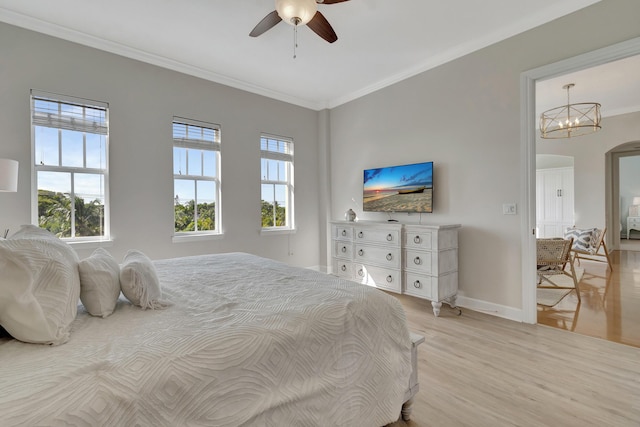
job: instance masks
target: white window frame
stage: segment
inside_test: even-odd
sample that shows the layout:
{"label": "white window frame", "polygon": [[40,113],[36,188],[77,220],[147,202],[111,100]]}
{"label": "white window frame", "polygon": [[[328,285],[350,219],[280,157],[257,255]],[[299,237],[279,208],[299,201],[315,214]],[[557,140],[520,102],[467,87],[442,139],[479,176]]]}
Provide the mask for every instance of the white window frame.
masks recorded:
{"label": "white window frame", "polygon": [[[262,205],[262,185],[286,185],[286,226],[277,226],[263,227],[261,223],[261,232],[274,232],[283,231],[290,232],[295,231],[295,211],[294,198],[295,194],[294,177],[294,142],[292,138],[265,133],[261,133],[260,138],[260,151],[261,155],[260,162],[261,181],[260,192]],[[262,174],[262,161],[266,159],[269,160],[277,160],[286,162],[286,179],[274,180],[267,179]],[[286,145],[283,150],[270,150],[262,143],[266,140],[275,141]]]}
{"label": "white window frame", "polygon": [[[86,99],[41,91],[32,89],[30,98],[31,112],[31,158],[32,162],[31,215],[32,224],[39,225],[38,211],[39,207],[38,192],[38,172],[59,172],[71,174],[71,190],[70,194],[72,207],[71,214],[71,236],[61,238],[71,243],[110,241],[109,152],[109,104],[105,102]],[[74,188],[75,174],[98,174],[102,176],[104,193],[104,219],[103,234],[99,236],[76,236],[75,215],[76,217],[75,202],[76,193]],[[58,165],[44,165],[37,161],[38,154],[36,150],[36,126],[43,126],[58,130]],[[64,166],[60,165],[62,153],[61,135],[63,130],[70,130],[83,132],[83,167]],[[104,168],[92,168],[86,167],[87,159],[87,133],[105,136],[104,156]],[[36,112],[35,107],[35,100],[42,100],[62,104],[68,104],[83,108],[83,118],[73,117],[63,114]],[[85,115],[84,108],[104,110],[104,122],[93,120]]]}
{"label": "white window frame", "polygon": [[[216,186],[214,217],[215,215],[214,230],[175,231],[175,207],[173,216],[174,220],[173,231],[174,241],[189,241],[192,237],[199,238],[203,236],[221,236],[223,232],[221,211],[221,126],[217,124],[174,116],[172,122],[172,131],[173,149],[178,148],[190,149],[213,152],[216,159],[216,175],[212,176],[204,175],[204,163],[201,164],[202,175],[192,175],[180,173],[173,173],[173,195],[174,201],[176,196],[175,185],[175,179],[181,179],[195,181],[205,181],[214,182]],[[187,130],[191,127],[210,130],[214,132],[214,141],[209,141],[204,139],[185,137],[187,138],[177,138],[174,134],[174,124],[180,124],[187,125]],[[196,184],[195,193],[196,198],[194,215],[197,219],[197,209],[198,201]],[[172,171],[175,164],[175,149],[173,152]],[[188,157],[184,160],[188,166]],[[204,162],[203,157],[200,161]]]}

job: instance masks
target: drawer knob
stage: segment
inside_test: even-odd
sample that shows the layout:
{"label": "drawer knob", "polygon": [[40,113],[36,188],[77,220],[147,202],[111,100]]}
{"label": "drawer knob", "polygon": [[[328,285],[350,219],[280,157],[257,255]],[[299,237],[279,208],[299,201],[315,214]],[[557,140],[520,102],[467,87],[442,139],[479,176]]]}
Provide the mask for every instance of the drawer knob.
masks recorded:
{"label": "drawer knob", "polygon": [[347,269],[346,265],[342,265],[341,268],[341,269],[344,273]]}
{"label": "drawer knob", "polygon": [[421,288],[421,284],[419,280],[415,280],[413,284],[415,288]]}
{"label": "drawer knob", "polygon": [[358,234],[359,239],[360,238],[363,238],[363,233],[361,230]]}
{"label": "drawer knob", "polygon": [[361,248],[358,252],[359,257],[360,256],[363,256],[364,254],[363,248],[362,250]]}
{"label": "drawer knob", "polygon": [[420,236],[418,235],[416,235],[413,240],[415,244],[420,244],[422,240]]}
{"label": "drawer knob", "polygon": [[414,260],[414,264],[419,265],[422,263],[420,257],[415,257]]}
{"label": "drawer knob", "polygon": [[361,277],[365,276],[364,275],[364,273],[363,269],[359,269],[358,271],[358,275]]}
{"label": "drawer knob", "polygon": [[346,253],[347,249],[346,246],[343,246],[341,250],[343,253]]}
{"label": "drawer knob", "polygon": [[386,259],[389,261],[391,261],[393,258],[392,254],[390,253],[386,255]]}
{"label": "drawer knob", "polygon": [[342,230],[342,233],[341,231],[342,236],[346,236],[347,234],[346,230]]}
{"label": "drawer knob", "polygon": [[388,275],[386,279],[388,283],[391,283],[393,280],[392,276],[390,275]]}
{"label": "drawer knob", "polygon": [[388,234],[386,238],[388,242],[389,241],[392,241],[393,239],[393,238],[392,234]]}

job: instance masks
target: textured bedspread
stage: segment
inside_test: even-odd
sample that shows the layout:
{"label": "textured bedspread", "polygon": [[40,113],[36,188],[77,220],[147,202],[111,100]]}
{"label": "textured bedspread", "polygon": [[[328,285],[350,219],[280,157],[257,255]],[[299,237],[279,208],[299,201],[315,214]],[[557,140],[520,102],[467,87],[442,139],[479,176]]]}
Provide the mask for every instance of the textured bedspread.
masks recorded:
{"label": "textured bedspread", "polygon": [[403,309],[394,298],[378,290],[251,255],[236,253],[155,261],[165,298],[174,304],[166,310],[142,310],[121,299],[113,315],[104,319],[92,317],[80,308],[68,343],[53,347],[0,339],[0,425],[173,426],[381,426],[397,419],[410,376],[410,341]]}

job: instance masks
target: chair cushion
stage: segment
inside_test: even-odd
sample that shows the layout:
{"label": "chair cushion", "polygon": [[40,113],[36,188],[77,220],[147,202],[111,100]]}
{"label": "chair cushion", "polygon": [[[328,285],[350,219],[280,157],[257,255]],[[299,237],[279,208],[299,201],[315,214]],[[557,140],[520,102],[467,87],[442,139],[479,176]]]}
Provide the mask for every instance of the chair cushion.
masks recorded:
{"label": "chair cushion", "polygon": [[592,243],[593,245],[595,231],[597,230],[596,228],[580,229],[573,227],[566,229],[564,235],[565,239],[574,238],[572,249],[586,252],[590,252],[593,248]]}

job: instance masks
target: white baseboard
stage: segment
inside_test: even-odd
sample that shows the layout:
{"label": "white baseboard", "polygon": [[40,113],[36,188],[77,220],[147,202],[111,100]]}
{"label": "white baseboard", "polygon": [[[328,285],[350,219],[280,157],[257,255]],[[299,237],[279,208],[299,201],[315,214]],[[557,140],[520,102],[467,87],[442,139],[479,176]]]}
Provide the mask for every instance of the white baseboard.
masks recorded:
{"label": "white baseboard", "polygon": [[309,266],[305,268],[324,273],[329,273],[330,271],[328,267],[329,266],[314,265],[316,266]]}
{"label": "white baseboard", "polygon": [[506,306],[485,301],[466,297],[459,294],[456,299],[456,304],[461,307],[476,311],[485,313],[510,320],[522,322],[522,310],[517,308]]}

